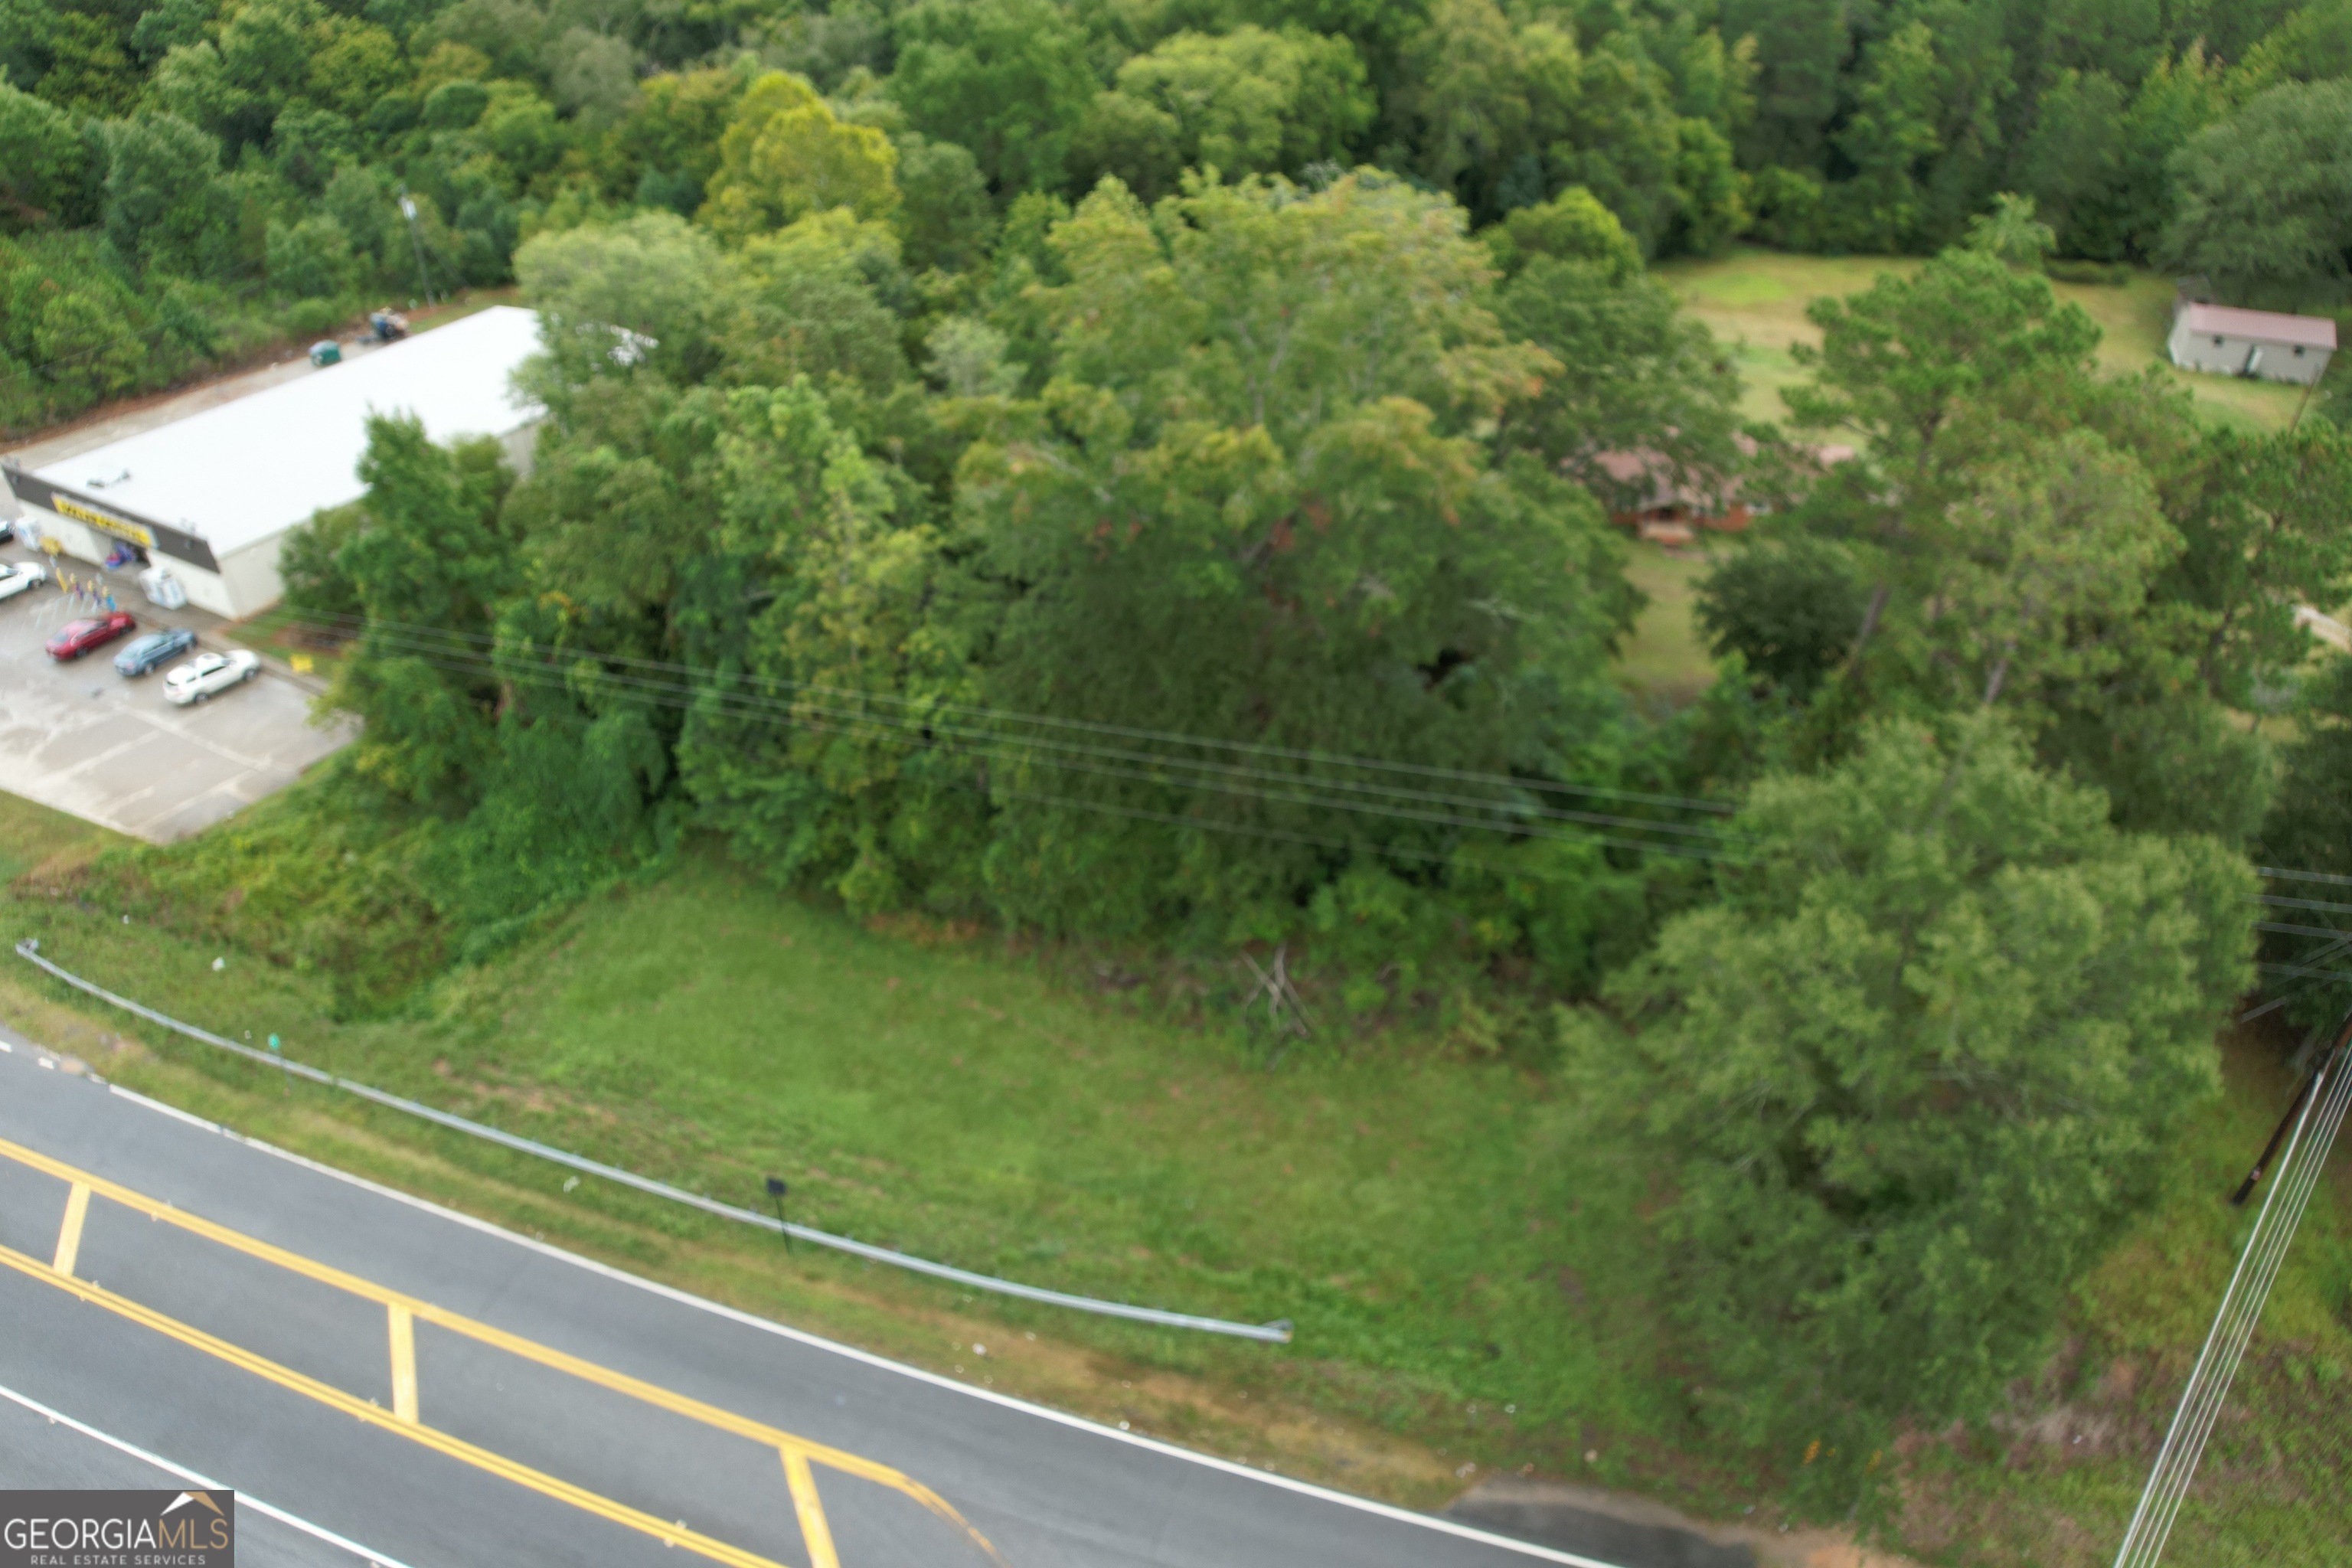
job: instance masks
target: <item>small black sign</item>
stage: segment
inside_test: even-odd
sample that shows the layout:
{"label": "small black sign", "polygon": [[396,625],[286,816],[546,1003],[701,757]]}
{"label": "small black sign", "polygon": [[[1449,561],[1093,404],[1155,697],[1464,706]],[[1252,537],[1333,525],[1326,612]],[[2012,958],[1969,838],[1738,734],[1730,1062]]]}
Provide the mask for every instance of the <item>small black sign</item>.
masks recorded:
{"label": "small black sign", "polygon": [[231,1490],[0,1490],[0,1568],[234,1568],[235,1495]]}

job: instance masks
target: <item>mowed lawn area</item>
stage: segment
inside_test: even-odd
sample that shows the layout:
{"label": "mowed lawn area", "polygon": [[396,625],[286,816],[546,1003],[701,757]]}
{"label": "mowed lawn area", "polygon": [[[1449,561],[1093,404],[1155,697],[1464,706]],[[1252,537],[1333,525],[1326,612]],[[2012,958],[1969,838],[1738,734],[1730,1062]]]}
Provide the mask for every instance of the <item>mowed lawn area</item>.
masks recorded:
{"label": "mowed lawn area", "polygon": [[1629,540],[1625,573],[1648,601],[1619,650],[1616,668],[1620,683],[1641,700],[1664,707],[1681,707],[1696,699],[1715,679],[1717,671],[1696,617],[1698,587],[1711,567],[1710,552],[1738,548],[1734,542],[1703,532],[1690,547],[1670,548],[1649,540]]}
{"label": "mowed lawn area", "polygon": [[[1786,420],[1780,391],[1805,379],[1790,351],[1794,343],[1818,343],[1819,332],[1806,318],[1806,308],[1816,297],[1841,297],[1866,288],[1882,272],[1907,275],[1920,264],[1913,258],[1807,256],[1738,247],[1720,258],[1664,262],[1656,270],[1690,311],[1737,353],[1748,389],[1742,408],[1753,418]],[[2168,279],[2137,270],[2123,286],[2053,283],[2057,297],[2082,306],[2104,330],[2098,359],[2111,372],[2137,375],[2152,366],[2189,388],[2208,417],[2256,428],[2281,428],[2292,420],[2304,392],[2297,386],[2178,371],[2165,355],[2175,291]]]}
{"label": "mowed lawn area", "polygon": [[[1882,273],[1909,274],[1920,264],[1913,258],[1806,256],[1738,247],[1718,258],[1664,262],[1656,270],[1690,312],[1731,350],[1743,374],[1742,411],[1748,418],[1785,423],[1790,416],[1780,393],[1808,378],[1790,350],[1798,343],[1817,344],[1821,334],[1805,315],[1811,300],[1865,289]],[[2250,428],[2281,428],[2292,421],[2304,393],[2297,386],[2179,372],[2165,356],[2174,289],[2168,279],[2137,270],[2119,287],[2053,282],[2057,297],[2081,305],[2103,329],[2098,361],[2112,373],[2136,376],[2152,366],[2189,390],[2205,417]],[[1689,703],[1712,680],[1716,668],[1693,618],[1696,590],[1707,569],[1706,550],[1737,548],[1732,541],[1703,535],[1695,547],[1674,551],[1648,542],[1632,542],[1627,574],[1651,599],[1619,653],[1618,674],[1625,688],[1646,701],[1672,707]]]}

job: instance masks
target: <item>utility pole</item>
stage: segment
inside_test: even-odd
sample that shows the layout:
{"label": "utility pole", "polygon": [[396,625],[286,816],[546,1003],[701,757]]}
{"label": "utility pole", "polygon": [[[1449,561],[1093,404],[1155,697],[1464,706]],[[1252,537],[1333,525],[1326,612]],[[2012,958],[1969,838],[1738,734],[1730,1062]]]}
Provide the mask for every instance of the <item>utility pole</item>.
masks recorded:
{"label": "utility pole", "polygon": [[400,190],[398,204],[410,233],[419,274],[420,289],[424,302],[429,304],[432,300],[425,256],[416,220],[417,209],[414,199],[407,192],[404,184]]}

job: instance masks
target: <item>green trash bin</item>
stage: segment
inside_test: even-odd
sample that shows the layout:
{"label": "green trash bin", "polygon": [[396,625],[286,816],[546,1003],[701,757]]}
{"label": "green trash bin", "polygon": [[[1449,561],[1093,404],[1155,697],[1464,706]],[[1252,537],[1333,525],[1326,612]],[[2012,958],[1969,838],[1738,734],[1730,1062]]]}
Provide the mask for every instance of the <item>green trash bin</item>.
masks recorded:
{"label": "green trash bin", "polygon": [[342,356],[340,344],[331,340],[315,342],[309,351],[309,358],[314,366],[324,367],[339,363]]}

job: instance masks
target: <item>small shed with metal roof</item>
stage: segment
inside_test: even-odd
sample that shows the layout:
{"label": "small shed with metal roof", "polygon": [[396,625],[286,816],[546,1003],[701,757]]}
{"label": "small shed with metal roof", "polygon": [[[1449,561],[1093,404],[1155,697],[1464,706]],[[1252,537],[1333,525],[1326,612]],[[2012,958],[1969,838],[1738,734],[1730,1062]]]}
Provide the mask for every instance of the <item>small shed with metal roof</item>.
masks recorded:
{"label": "small shed with metal roof", "polygon": [[2337,344],[2336,323],[2331,319],[2239,308],[2184,300],[2178,307],[2168,345],[2172,363],[2185,369],[2301,384],[2315,383],[2323,374]]}

